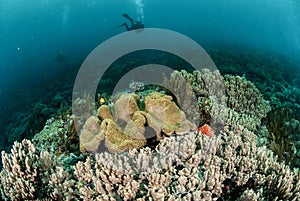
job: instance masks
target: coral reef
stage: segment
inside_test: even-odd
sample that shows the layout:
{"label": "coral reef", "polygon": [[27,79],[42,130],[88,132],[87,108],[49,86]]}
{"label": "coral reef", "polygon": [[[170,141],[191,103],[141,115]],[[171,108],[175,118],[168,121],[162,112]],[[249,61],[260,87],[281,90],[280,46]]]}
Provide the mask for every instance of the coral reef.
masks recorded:
{"label": "coral reef", "polygon": [[130,92],[136,92],[144,90],[145,84],[142,82],[135,81],[131,81],[129,84],[129,88]]}
{"label": "coral reef", "polygon": [[42,103],[38,103],[34,105],[30,114],[24,113],[23,112],[15,113],[13,117],[11,118],[15,120],[7,126],[5,132],[10,134],[7,136],[8,144],[13,144],[14,141],[19,141],[25,138],[30,138],[35,135],[34,134],[38,132],[42,129],[44,124],[45,124],[46,120],[50,118],[50,113],[54,113],[54,109],[50,108],[46,105]]}
{"label": "coral reef", "polygon": [[255,86],[254,84],[249,81],[247,81],[244,77],[228,75],[225,75],[224,78],[225,81],[226,95],[228,97],[227,102],[228,107],[239,113],[240,113],[251,116],[251,117],[261,119],[265,117],[266,117],[266,113],[270,111],[270,107],[268,103],[263,99],[262,95],[259,91]]}
{"label": "coral reef", "polygon": [[299,98],[300,94],[300,90],[296,87],[291,87],[293,86],[286,87],[281,84],[276,84],[275,88],[267,92],[266,93],[267,98],[271,100],[272,106],[272,111],[268,115],[264,123],[265,123],[270,133],[265,136],[261,136],[268,138],[270,142],[269,145],[273,151],[279,155],[280,160],[284,160],[288,162],[291,166],[300,167],[300,128],[299,124],[300,118],[300,102]]}
{"label": "coral reef", "polygon": [[[174,100],[172,96],[155,92],[146,95],[136,94],[124,94],[116,98],[116,103],[109,105],[103,105],[99,107],[97,116],[88,116],[79,137],[75,125],[76,117],[67,115],[58,119],[50,119],[42,131],[32,141],[24,140],[20,143],[15,142],[10,154],[2,152],[3,169],[0,174],[1,183],[0,187],[3,199],[8,200],[168,200],[203,200],[212,201],[247,200],[282,200],[293,201],[300,200],[300,176],[299,169],[293,168],[277,159],[279,157],[266,147],[261,145],[256,134],[262,130],[261,121],[270,109],[268,103],[264,100],[255,86],[244,78],[235,76],[221,76],[217,71],[211,72],[205,69],[201,72],[197,71],[191,73],[175,71],[172,76],[184,78],[191,86],[199,107],[194,116],[187,106],[190,100],[185,101],[181,98]],[[290,119],[283,125],[291,132],[298,132],[299,126],[297,119]],[[108,151],[92,154],[88,152],[79,153],[78,138],[80,138],[80,150],[96,152],[103,142]],[[180,87],[188,85],[182,79],[176,83],[174,79],[169,85]],[[148,139],[154,135],[158,144],[149,148]],[[188,120],[197,119],[198,129]],[[192,116],[185,116],[185,110]],[[191,94],[191,92],[181,94]]]}

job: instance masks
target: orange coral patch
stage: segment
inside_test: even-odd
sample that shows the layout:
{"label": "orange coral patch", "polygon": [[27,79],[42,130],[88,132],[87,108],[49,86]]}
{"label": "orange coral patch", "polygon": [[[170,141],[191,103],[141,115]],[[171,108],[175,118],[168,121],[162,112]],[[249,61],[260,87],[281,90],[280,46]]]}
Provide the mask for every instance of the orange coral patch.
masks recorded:
{"label": "orange coral patch", "polygon": [[197,131],[197,132],[201,132],[204,136],[205,135],[209,137],[213,137],[214,135],[214,133],[211,128],[208,124],[204,124],[204,125],[198,128]]}

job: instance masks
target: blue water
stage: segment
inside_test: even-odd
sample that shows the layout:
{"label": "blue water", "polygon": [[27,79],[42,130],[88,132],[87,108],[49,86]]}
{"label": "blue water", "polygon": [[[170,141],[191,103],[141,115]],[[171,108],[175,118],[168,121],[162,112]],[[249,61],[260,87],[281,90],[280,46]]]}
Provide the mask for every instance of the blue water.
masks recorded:
{"label": "blue water", "polygon": [[[300,62],[300,1],[292,0],[255,0],[251,1],[241,0],[187,0],[183,1],[175,0],[113,0],[42,0],[38,1],[30,0],[0,0],[0,111],[9,108],[12,102],[17,101],[22,103],[22,97],[17,96],[24,90],[34,90],[40,87],[45,87],[62,72],[67,70],[68,63],[81,62],[94,48],[107,39],[117,34],[124,32],[125,28],[114,29],[114,27],[126,21],[121,15],[126,12],[134,18],[138,18],[144,21],[146,27],[170,29],[186,35],[197,42],[205,48],[219,48],[243,50],[250,50],[258,52],[268,52],[287,56]],[[56,58],[56,51],[62,52],[66,60],[59,62]],[[1,119],[5,119],[9,115],[1,111]]]}

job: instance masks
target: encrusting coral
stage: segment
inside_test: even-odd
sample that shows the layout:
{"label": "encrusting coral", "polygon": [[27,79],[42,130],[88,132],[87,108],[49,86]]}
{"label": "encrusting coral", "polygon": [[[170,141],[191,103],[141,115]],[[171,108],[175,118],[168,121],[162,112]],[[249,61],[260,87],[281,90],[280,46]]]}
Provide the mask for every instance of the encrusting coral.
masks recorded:
{"label": "encrusting coral", "polygon": [[[155,134],[162,130],[164,124],[172,128],[175,133],[182,128],[178,128],[185,120],[181,110],[174,107],[172,99],[166,95],[158,94],[149,94],[148,103],[143,110],[139,107],[140,101],[134,98],[137,107],[133,106],[131,110],[115,112],[123,118],[118,118],[110,113],[111,108],[104,106],[98,110],[98,117],[94,116],[90,117],[86,123],[81,134],[90,138],[109,139],[111,152],[103,152],[92,155],[87,153],[79,154],[85,158],[68,164],[69,168],[61,162],[72,160],[72,157],[63,154],[56,158],[51,149],[41,150],[38,143],[33,144],[28,140],[23,140],[21,144],[16,142],[10,154],[2,152],[3,169],[0,174],[1,180],[0,187],[3,199],[8,200],[129,200],[153,200],[157,201],[168,200],[199,200],[210,201],[251,200],[255,201],[274,200],[296,201],[300,199],[300,175],[296,170],[277,160],[277,156],[265,146],[261,146],[257,143],[256,128],[268,109],[266,102],[262,101],[260,96],[251,98],[245,101],[250,92],[255,96],[260,95],[249,85],[243,85],[244,78],[228,78],[228,80],[239,79],[225,87],[229,93],[216,91],[209,96],[203,82],[199,83],[193,82],[200,109],[198,114],[202,115],[199,119],[206,128],[184,132],[185,134],[165,136],[159,139],[158,145],[153,149],[146,146],[133,146],[127,152],[117,153],[119,149],[123,149],[123,145],[132,138],[143,140],[149,126]],[[224,120],[222,128],[217,130],[207,120],[203,109],[210,109],[215,111],[220,108],[219,112],[232,117]],[[165,122],[161,114],[157,117],[150,112],[156,112],[159,107],[165,108],[164,114],[172,113]],[[255,128],[247,124],[241,125],[239,119],[244,114],[255,123]],[[186,78],[190,77],[199,81],[200,72],[192,74],[184,74]],[[211,73],[205,70],[206,78],[215,78],[219,76],[217,72]],[[213,91],[221,83],[218,79],[215,83],[209,83]],[[238,85],[242,85],[240,89],[245,91],[238,94]],[[246,110],[238,109],[247,103]],[[121,119],[121,127],[117,124],[116,119]],[[157,105],[151,103],[158,98]],[[209,137],[207,131],[215,133]],[[88,145],[89,140],[81,142]],[[220,121],[219,116],[213,121]],[[256,102],[262,105],[256,107]],[[203,103],[208,104],[201,108]],[[169,123],[171,119],[175,124]],[[82,145],[85,149],[89,146]]]}

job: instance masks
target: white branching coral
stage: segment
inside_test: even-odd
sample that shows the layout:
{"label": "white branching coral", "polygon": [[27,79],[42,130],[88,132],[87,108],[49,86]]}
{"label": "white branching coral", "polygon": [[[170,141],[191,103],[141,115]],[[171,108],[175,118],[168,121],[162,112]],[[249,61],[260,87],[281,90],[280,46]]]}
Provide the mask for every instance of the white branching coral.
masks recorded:
{"label": "white branching coral", "polygon": [[256,130],[257,127],[260,126],[262,118],[266,117],[266,115],[271,109],[271,108],[268,102],[264,100],[262,95],[259,91],[254,84],[244,78],[239,76],[226,75],[224,76],[225,84],[227,101],[227,105],[231,110],[231,116],[237,116],[237,119],[232,119],[231,121],[244,126],[251,130]]}
{"label": "white branching coral", "polygon": [[1,187],[5,195],[13,200],[28,199],[34,199],[39,192],[37,190],[38,185],[42,183],[42,176],[39,171],[40,168],[45,171],[47,171],[46,161],[50,161],[48,155],[44,153],[38,154],[32,143],[28,140],[23,140],[22,143],[15,142],[10,155],[2,151],[2,156],[3,170],[1,173],[1,181],[2,185]]}
{"label": "white branching coral", "polygon": [[10,154],[2,152],[2,156],[3,170],[0,172],[2,197],[5,199],[14,200],[31,200],[45,198],[50,198],[56,200],[64,198],[64,200],[71,200],[73,192],[72,186],[73,182],[66,171],[55,162],[57,162],[48,152],[44,151],[39,152],[31,142],[31,141],[24,139],[21,143],[15,142]]}
{"label": "white branching coral", "polygon": [[[263,147],[256,147],[256,137],[253,133],[241,126],[234,130],[230,130],[227,126],[218,137],[211,138],[192,132],[183,136],[174,136],[169,138],[163,139],[157,147],[155,152],[145,149],[131,151],[131,153],[119,155],[106,153],[97,155],[96,160],[89,158],[85,163],[79,162],[75,168],[76,177],[84,184],[81,190],[81,198],[86,199],[91,199],[91,195],[97,197],[105,195],[112,199],[120,198],[126,200],[132,199],[141,200],[215,200],[222,197],[225,200],[260,200],[258,197],[283,200],[296,200],[300,198],[299,189],[299,180],[292,170],[287,166],[277,161],[272,152]],[[173,157],[168,160],[164,158],[169,155]],[[154,165],[158,162],[162,162],[160,166]],[[159,155],[163,153],[168,153],[165,155]],[[229,185],[225,181],[230,181]],[[276,187],[276,191],[272,190]]]}
{"label": "white branching coral", "polygon": [[226,127],[218,137],[209,138],[199,133],[191,132],[182,136],[174,136],[163,139],[154,151],[147,148],[116,154],[105,153],[97,154],[96,158],[88,157],[85,162],[78,162],[74,167],[73,171],[68,172],[58,165],[54,166],[56,162],[47,152],[38,153],[30,141],[25,140],[21,143],[15,143],[11,154],[2,153],[4,168],[1,173],[1,188],[4,198],[13,200],[40,199],[45,197],[55,200],[65,199],[70,200],[74,199],[91,200],[184,200],[214,200],[218,198],[242,200],[262,198],[267,199],[295,200],[300,199],[299,187],[300,183],[299,178],[288,166],[278,162],[272,152],[263,147],[256,147],[256,136],[248,130],[240,126],[233,130]]}

